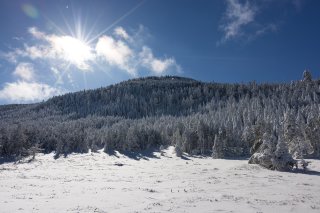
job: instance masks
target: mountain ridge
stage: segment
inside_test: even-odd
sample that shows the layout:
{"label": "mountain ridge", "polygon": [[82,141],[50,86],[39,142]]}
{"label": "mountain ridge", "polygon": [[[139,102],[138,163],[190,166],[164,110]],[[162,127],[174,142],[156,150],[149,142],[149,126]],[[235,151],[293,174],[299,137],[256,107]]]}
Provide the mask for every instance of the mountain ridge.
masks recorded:
{"label": "mountain ridge", "polygon": [[[255,153],[263,153],[266,148],[271,149],[270,153],[275,153],[278,143],[284,138],[291,155],[309,156],[320,157],[320,83],[311,79],[283,84],[258,84],[254,82],[242,84],[208,83],[186,78],[174,76],[150,77],[133,79],[109,86],[96,89],[76,92],[54,97],[44,102],[26,105],[9,105],[0,107],[0,156],[11,156],[18,157],[26,154],[35,147],[40,147],[46,152],[55,151],[57,156],[74,152],[86,152],[90,149],[94,150],[103,148],[107,153],[111,150],[130,151],[139,151],[153,147],[173,145],[177,148],[177,153],[209,154],[218,158],[233,157],[248,157]],[[273,145],[265,145],[271,141]]]}

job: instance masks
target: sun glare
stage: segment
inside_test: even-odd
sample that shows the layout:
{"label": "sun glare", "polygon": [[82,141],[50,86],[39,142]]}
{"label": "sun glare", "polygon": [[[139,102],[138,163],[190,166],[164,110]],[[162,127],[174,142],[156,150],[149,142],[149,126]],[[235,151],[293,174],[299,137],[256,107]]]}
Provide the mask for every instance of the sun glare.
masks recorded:
{"label": "sun glare", "polygon": [[[77,15],[72,8],[71,11],[73,16],[73,20],[68,19],[62,14],[65,26],[54,22],[54,21],[47,17],[45,17],[47,20],[49,25],[56,29],[59,35],[55,34],[51,35],[42,34],[38,32],[30,32],[36,37],[47,41],[51,44],[52,51],[49,50],[49,54],[52,54],[52,57],[63,59],[66,63],[61,64],[62,75],[69,71],[70,66],[72,65],[79,69],[83,71],[92,71],[92,63],[99,66],[95,61],[96,55],[95,48],[92,48],[92,44],[96,41],[105,33],[111,29],[117,24],[126,18],[136,10],[145,3],[142,1],[116,20],[106,28],[99,32],[92,35],[95,30],[96,32],[95,26],[96,28],[97,21],[92,25],[90,29],[86,29],[86,21],[82,22],[83,16],[82,18],[80,11]],[[30,13],[33,11],[28,6],[25,13]],[[69,10],[69,6],[65,8]],[[100,69],[104,71],[104,68],[100,68]]]}
{"label": "sun glare", "polygon": [[82,40],[69,36],[62,36],[55,39],[54,42],[55,47],[61,55],[66,60],[80,68],[85,70],[89,68],[88,61],[92,60],[94,56],[92,48]]}

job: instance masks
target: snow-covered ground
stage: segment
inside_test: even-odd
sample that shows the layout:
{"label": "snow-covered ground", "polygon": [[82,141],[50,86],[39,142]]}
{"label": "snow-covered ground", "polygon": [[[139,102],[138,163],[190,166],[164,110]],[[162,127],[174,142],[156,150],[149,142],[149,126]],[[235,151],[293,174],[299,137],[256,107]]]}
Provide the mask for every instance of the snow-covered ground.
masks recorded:
{"label": "snow-covered ground", "polygon": [[320,212],[320,160],[311,160],[310,168],[313,172],[305,173],[289,173],[266,170],[256,165],[248,165],[246,160],[217,160],[209,158],[203,158],[187,157],[183,159],[174,156],[172,146],[162,156],[155,152],[153,157],[125,156],[118,153],[110,156],[104,153],[74,154],[54,160],[53,154],[43,155],[38,155],[35,162],[18,164],[8,163],[0,165],[0,212],[155,212],[283,212]]}

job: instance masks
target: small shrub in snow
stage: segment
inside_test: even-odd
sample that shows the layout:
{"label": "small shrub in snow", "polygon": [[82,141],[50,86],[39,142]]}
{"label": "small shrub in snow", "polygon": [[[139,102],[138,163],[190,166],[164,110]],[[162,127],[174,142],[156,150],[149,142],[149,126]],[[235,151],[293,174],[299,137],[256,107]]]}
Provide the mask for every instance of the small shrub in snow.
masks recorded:
{"label": "small shrub in snow", "polygon": [[308,164],[309,166],[309,162],[308,162],[303,159],[299,162],[300,164],[304,171],[305,169],[306,171]]}

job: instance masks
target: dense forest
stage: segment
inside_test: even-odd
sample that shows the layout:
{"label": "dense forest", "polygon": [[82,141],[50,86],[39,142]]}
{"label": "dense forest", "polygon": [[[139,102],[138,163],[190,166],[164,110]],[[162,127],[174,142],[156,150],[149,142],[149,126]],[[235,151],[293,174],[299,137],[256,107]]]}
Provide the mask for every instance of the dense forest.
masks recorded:
{"label": "dense forest", "polygon": [[260,84],[253,82],[245,84],[227,84],[202,82],[187,78],[172,76],[139,78],[102,88],[77,92],[54,97],[44,102],[33,104],[0,106],[0,158],[5,159],[18,159],[40,152],[48,153],[54,151],[56,157],[74,152],[81,153],[103,149],[106,153],[115,150],[126,152],[137,152],[147,149],[164,147],[168,145],[174,145],[178,156],[184,152],[194,155],[210,155],[215,158],[250,157],[249,163],[258,163],[268,168],[283,170],[291,168],[295,163],[295,159],[302,159],[306,157],[320,158],[320,80],[313,80],[309,71],[304,71],[302,80],[289,83],[282,83],[272,84],[268,83]]}

